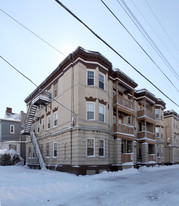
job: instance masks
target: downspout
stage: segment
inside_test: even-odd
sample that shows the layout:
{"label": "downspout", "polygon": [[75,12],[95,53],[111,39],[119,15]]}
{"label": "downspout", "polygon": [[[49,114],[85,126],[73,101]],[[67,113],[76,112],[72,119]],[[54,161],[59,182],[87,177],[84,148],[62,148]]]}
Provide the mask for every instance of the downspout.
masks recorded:
{"label": "downspout", "polygon": [[72,159],[73,152],[72,143],[73,127],[74,109],[74,56],[75,55],[71,54],[72,65],[71,76],[71,120],[72,122],[70,130],[70,155],[71,153],[70,157],[70,161],[71,167],[73,162]]}

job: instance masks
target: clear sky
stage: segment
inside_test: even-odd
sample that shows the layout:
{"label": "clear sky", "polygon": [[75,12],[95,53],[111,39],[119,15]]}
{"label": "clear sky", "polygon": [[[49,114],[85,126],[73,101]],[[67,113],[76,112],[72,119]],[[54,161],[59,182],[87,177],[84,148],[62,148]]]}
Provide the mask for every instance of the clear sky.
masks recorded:
{"label": "clear sky", "polygon": [[[138,74],[112,51],[95,37],[82,25],[53,0],[32,0],[28,1],[20,0],[13,1],[9,0],[4,1],[0,0],[0,55],[2,56],[18,69],[26,75],[38,85],[52,72],[65,57],[61,54],[47,45],[3,13],[2,10],[6,12],[18,21],[40,36],[66,55],[73,51],[79,46],[89,50],[98,51],[111,61],[114,68],[118,68],[124,72],[138,83],[138,89],[145,88],[151,92],[157,97],[163,99],[166,103],[166,109],[173,109],[179,114],[179,108],[172,103]],[[104,1],[116,15],[166,75],[175,86],[175,89],[171,84],[145,54],[105,7],[100,0],[62,0],[61,2],[65,5],[113,47],[125,58],[175,102],[179,105],[179,79],[170,70],[172,68],[166,65],[142,35],[120,5],[121,0]],[[174,70],[179,74],[179,26],[178,22],[179,18],[179,0],[125,0],[126,3],[145,29],[160,50],[164,55]],[[0,107],[0,118],[4,117],[5,107],[12,107],[14,112],[26,111],[26,107],[24,100],[36,87],[14,70],[0,58],[0,84],[1,88]],[[154,11],[165,30],[165,32],[152,12],[150,8]]]}

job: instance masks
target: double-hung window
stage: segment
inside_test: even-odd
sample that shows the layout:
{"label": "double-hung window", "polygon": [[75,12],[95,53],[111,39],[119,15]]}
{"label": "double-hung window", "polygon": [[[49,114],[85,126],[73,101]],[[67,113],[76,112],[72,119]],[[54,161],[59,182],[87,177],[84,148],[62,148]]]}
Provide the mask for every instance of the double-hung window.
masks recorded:
{"label": "double-hung window", "polygon": [[105,106],[101,104],[99,104],[99,121],[101,122],[105,122]]}
{"label": "double-hung window", "polygon": [[87,155],[88,157],[92,157],[95,156],[95,139],[94,138],[91,138],[87,139]]}
{"label": "double-hung window", "polygon": [[155,127],[155,129],[156,137],[159,138],[160,136],[160,127]]}
{"label": "double-hung window", "polygon": [[99,155],[100,157],[104,157],[105,155],[105,140],[99,140]]}
{"label": "double-hung window", "polygon": [[53,125],[55,128],[58,124],[58,113],[56,112],[54,114],[53,121]]}
{"label": "double-hung window", "polygon": [[51,129],[50,128],[50,115],[48,115],[47,118],[47,130]]}
{"label": "double-hung window", "polygon": [[86,113],[87,117],[87,120],[94,120],[95,118],[95,103],[93,102],[88,102],[86,103],[86,107],[87,115]]}
{"label": "double-hung window", "polygon": [[94,71],[88,70],[87,73],[87,85],[90,86],[94,86]]}
{"label": "double-hung window", "polygon": [[56,158],[57,156],[57,143],[55,141],[53,144],[53,158]]}
{"label": "double-hung window", "polygon": [[104,75],[100,73],[99,76],[99,88],[104,89]]}
{"label": "double-hung window", "polygon": [[159,109],[155,109],[155,115],[156,119],[159,119]]}
{"label": "double-hung window", "polygon": [[163,138],[163,128],[161,128],[161,138]]}

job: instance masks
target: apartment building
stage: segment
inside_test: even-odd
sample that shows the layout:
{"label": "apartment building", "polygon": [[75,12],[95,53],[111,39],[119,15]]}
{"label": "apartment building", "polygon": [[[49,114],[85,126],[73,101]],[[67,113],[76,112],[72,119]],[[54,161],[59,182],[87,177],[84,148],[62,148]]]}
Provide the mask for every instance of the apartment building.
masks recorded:
{"label": "apartment building", "polygon": [[179,114],[178,114],[173,110],[168,110],[164,112],[164,117],[165,137],[165,163],[168,164],[174,164],[179,163]]}
{"label": "apartment building", "polygon": [[156,142],[157,152],[156,150],[157,156],[156,155],[157,160],[157,162],[160,166],[161,165],[165,164],[165,147],[164,130],[164,113],[165,105],[166,105],[164,101],[160,99],[158,99],[155,106],[155,117],[156,123],[155,130],[156,138]]}
{"label": "apartment building", "polygon": [[139,164],[156,164],[155,109],[158,99],[152,94],[146,90],[136,90],[137,83],[118,69],[113,70],[111,62],[98,52],[92,52],[79,47],[65,59],[25,100],[28,110],[26,123],[24,126],[23,134],[30,135],[27,139],[26,149],[27,163],[30,167],[45,167],[61,171],[71,172],[77,174],[91,174],[98,173],[104,170],[117,170],[130,167]]}
{"label": "apartment building", "polygon": [[156,146],[155,125],[156,124],[155,117],[155,106],[157,99],[154,95],[145,89],[143,89],[135,91],[136,108],[135,106],[136,116],[135,122],[136,120],[136,133],[135,133],[137,140],[137,159],[138,165],[155,164],[156,164]]}

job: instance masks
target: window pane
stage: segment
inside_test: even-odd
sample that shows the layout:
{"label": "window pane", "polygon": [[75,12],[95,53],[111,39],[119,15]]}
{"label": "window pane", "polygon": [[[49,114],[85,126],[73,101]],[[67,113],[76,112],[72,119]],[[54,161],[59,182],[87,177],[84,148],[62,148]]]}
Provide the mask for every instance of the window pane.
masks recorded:
{"label": "window pane", "polygon": [[99,112],[99,121],[104,122],[104,114],[100,114]]}
{"label": "window pane", "polygon": [[88,111],[87,114],[87,118],[88,120],[92,119],[93,121],[94,117],[94,112],[92,112]]}
{"label": "window pane", "polygon": [[99,140],[99,156],[104,156],[104,146],[105,148],[104,140]]}
{"label": "window pane", "polygon": [[87,139],[87,156],[93,156],[94,154],[94,139]]}
{"label": "window pane", "polygon": [[87,84],[90,85],[94,85],[94,71],[88,71]]}
{"label": "window pane", "polygon": [[87,103],[87,120],[94,120],[94,105],[95,107],[94,103]]}
{"label": "window pane", "polygon": [[103,105],[99,105],[99,121],[105,122],[104,121],[104,106]]}
{"label": "window pane", "polygon": [[99,74],[99,88],[104,89],[104,76],[101,74]]}

